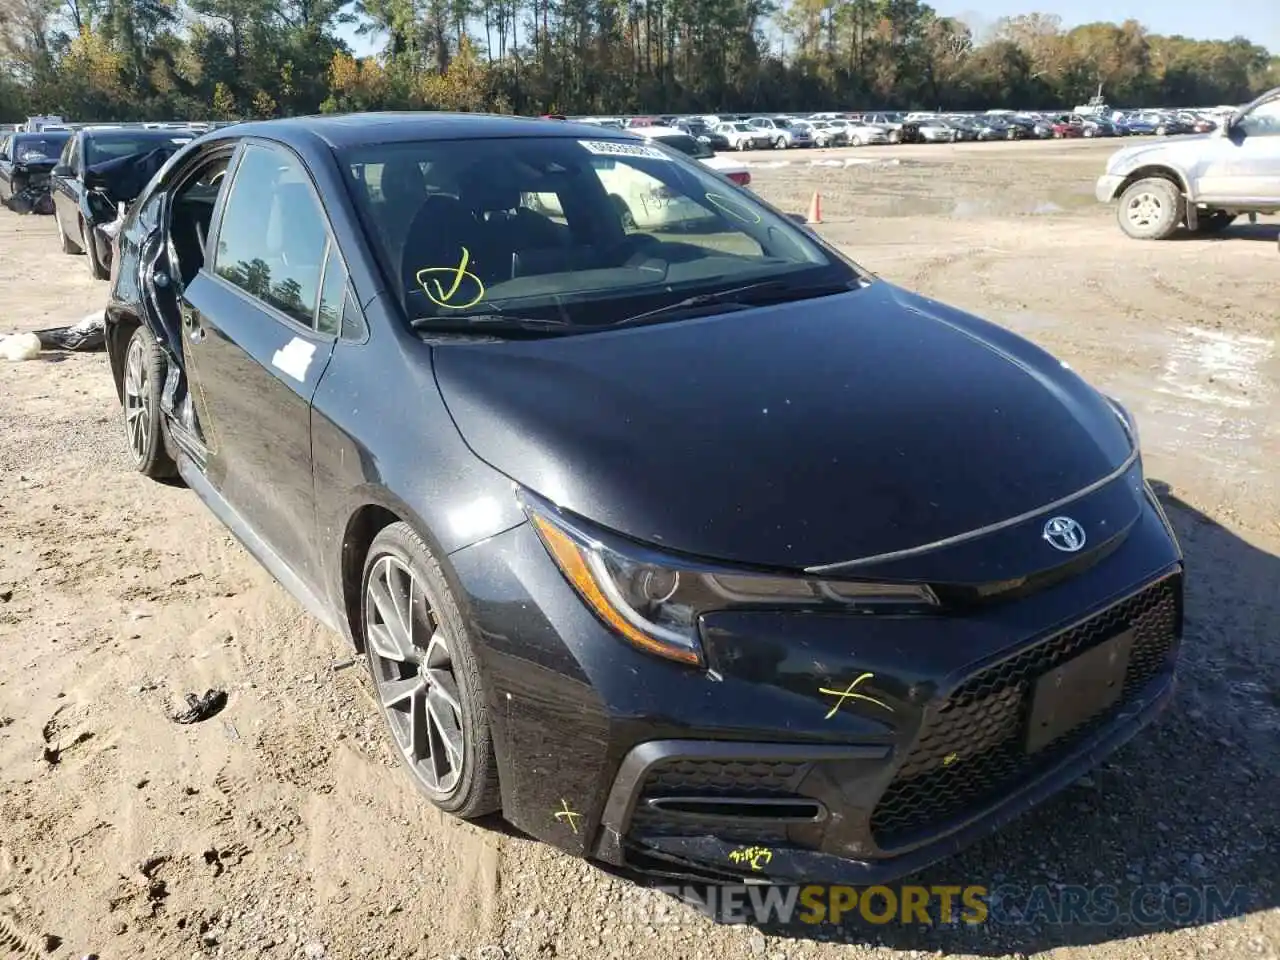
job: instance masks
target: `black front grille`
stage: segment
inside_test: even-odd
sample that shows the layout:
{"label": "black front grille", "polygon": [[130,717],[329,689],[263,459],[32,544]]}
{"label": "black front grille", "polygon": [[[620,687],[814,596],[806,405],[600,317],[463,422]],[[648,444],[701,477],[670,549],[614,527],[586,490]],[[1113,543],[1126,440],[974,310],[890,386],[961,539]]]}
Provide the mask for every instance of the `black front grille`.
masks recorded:
{"label": "black front grille", "polygon": [[666,795],[705,795],[722,794],[786,797],[807,764],[776,761],[692,759],[678,759],[655,765],[647,774],[641,793],[642,797]]}
{"label": "black front grille", "polygon": [[[687,821],[646,805],[646,800],[661,797],[715,797],[788,799],[797,797],[796,788],[810,764],[778,761],[691,759],[676,759],[655,765],[647,774],[640,792],[628,832],[634,835],[682,835],[700,832]],[[727,819],[714,830],[716,836],[728,842],[765,842],[780,843],[786,841],[786,827],[776,824],[763,824]]]}
{"label": "black front grille", "polygon": [[[1055,764],[1062,755],[1102,725],[1165,667],[1177,644],[1179,632],[1181,580],[1176,574],[1159,582],[1068,629],[970,677],[939,707],[928,712],[918,739],[873,812],[871,826],[877,845],[890,850],[991,804],[1023,780]],[[1039,676],[1131,627],[1135,635],[1120,699],[1111,709],[1077,727],[1032,755],[1025,750],[1025,735],[1032,691]]]}

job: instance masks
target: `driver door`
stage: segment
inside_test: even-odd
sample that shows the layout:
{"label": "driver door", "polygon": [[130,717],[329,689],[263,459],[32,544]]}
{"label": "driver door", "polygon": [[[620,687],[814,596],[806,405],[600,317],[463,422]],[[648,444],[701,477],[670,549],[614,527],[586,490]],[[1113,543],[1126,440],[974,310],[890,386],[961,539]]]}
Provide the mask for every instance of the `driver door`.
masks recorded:
{"label": "driver door", "polygon": [[1227,142],[1231,148],[1227,168],[1232,198],[1248,202],[1273,205],[1280,202],[1280,96],[1257,104],[1239,119],[1221,140]]}

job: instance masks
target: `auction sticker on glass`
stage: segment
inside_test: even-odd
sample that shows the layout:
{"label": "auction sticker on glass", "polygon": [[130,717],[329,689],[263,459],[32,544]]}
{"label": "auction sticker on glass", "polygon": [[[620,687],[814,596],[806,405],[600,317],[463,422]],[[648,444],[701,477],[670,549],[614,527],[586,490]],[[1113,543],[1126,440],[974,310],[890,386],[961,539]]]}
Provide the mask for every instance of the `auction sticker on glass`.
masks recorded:
{"label": "auction sticker on glass", "polygon": [[654,147],[646,144],[608,141],[584,141],[577,141],[585,149],[591,153],[604,156],[611,156],[632,157],[670,161],[670,157]]}

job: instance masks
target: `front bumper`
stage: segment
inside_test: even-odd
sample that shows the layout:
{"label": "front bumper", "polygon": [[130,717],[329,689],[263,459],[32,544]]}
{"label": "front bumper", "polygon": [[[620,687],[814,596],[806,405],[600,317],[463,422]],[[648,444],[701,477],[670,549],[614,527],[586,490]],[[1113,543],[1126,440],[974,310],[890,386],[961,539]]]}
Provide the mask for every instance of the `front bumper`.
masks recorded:
{"label": "front bumper", "polygon": [[1095,197],[1099,203],[1110,203],[1115,199],[1124,181],[1124,177],[1108,174],[1104,174],[1097,179],[1095,186]]}
{"label": "front bumper", "polygon": [[[516,827],[566,850],[656,875],[697,879],[874,883],[915,871],[996,829],[1072,781],[1141,729],[1170,698],[1182,620],[1182,558],[1155,499],[1147,490],[1131,527],[1074,574],[1017,597],[944,617],[864,617],[748,611],[707,615],[702,624],[708,670],[693,670],[643,654],[613,636],[585,609],[527,524],[452,555],[478,642],[501,780],[504,814]],[[1106,651],[1118,633],[1132,637],[1118,698],[1033,750],[1027,746],[1039,678],[1092,651]],[[872,678],[859,689],[886,709],[832,696],[864,672]],[[742,850],[768,849],[768,859],[747,866]]]}

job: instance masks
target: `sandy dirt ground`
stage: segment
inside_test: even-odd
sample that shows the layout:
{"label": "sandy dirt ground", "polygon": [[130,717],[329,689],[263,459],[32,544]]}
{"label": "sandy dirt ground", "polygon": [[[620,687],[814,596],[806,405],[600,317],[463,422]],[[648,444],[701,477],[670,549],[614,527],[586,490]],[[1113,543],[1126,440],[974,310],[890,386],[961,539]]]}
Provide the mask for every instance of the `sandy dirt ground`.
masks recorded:
{"label": "sandy dirt ground", "polygon": [[[1105,765],[1014,825],[924,874],[922,883],[1113,884],[1121,891],[1184,884],[1242,890],[1237,917],[1168,916],[1111,923],[770,929],[715,924],[668,897],[499,828],[460,823],[427,807],[395,764],[360,665],[244,552],[187,489],[154,484],[131,472],[104,355],[45,353],[40,360],[0,366],[0,958],[465,958],[833,958],[1038,955],[1110,959],[1277,958],[1280,764],[1280,357],[1275,348],[1280,270],[1275,221],[1237,225],[1218,237],[1145,244],[1127,240],[1090,192],[1111,143],[1046,143],[750,154],[756,190],[775,203],[798,212],[821,190],[826,235],[884,278],[990,317],[1039,342],[1131,407],[1140,421],[1147,462],[1182,539],[1190,567],[1186,642],[1176,706]],[[59,254],[52,219],[0,212],[0,333],[72,323],[104,303],[105,285],[91,280],[84,259]],[[188,691],[225,688],[230,704],[211,721],[184,727],[168,719]]]}

